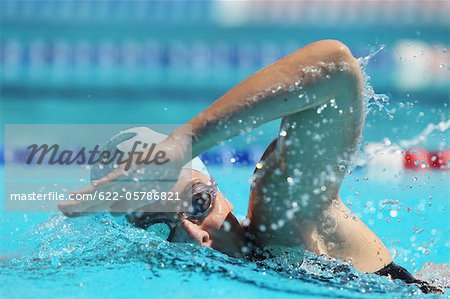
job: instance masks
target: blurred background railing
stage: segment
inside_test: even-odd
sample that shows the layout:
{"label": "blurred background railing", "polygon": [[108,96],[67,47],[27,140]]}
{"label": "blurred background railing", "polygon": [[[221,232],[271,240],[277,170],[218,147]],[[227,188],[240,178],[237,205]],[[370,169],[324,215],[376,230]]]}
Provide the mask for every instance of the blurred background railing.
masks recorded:
{"label": "blurred background railing", "polygon": [[327,38],[337,38],[348,44],[356,56],[365,56],[385,43],[386,49],[370,63],[369,69],[376,87],[383,90],[426,90],[430,96],[438,97],[447,91],[449,81],[448,70],[449,19],[448,1],[215,1],[40,1],[1,1],[1,33],[0,58],[2,69],[0,76],[3,92],[12,93],[26,89],[64,88],[70,87],[152,89],[156,91],[192,88],[209,89],[226,89],[260,68],[312,41]]}

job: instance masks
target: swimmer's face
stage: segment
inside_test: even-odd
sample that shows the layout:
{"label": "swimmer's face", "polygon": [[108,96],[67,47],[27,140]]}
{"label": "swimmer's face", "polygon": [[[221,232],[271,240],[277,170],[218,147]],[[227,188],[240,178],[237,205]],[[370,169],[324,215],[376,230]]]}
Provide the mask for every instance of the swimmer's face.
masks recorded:
{"label": "swimmer's face", "polygon": [[[215,199],[211,207],[211,210],[206,217],[198,219],[185,219],[180,221],[173,230],[171,242],[183,242],[196,243],[202,246],[212,247],[217,250],[232,256],[240,256],[242,253],[242,247],[245,245],[244,232],[240,224],[232,213],[233,207],[231,203],[214,187]],[[195,190],[201,189],[211,190],[212,182],[205,176],[199,172],[184,169],[177,184],[177,189],[186,188],[192,188],[194,181],[196,185]],[[182,175],[188,172],[189,177],[184,175],[184,180]]]}

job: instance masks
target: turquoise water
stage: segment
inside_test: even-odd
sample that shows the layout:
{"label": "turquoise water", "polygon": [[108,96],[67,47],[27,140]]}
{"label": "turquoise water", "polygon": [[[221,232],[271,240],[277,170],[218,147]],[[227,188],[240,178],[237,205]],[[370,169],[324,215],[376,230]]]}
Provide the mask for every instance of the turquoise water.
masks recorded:
{"label": "turquoise water", "polygon": [[[373,109],[368,115],[364,131],[363,149],[371,143],[397,144],[415,139],[430,124],[449,121],[448,68],[448,19],[444,5],[431,3],[386,5],[362,5],[359,12],[350,5],[323,1],[298,1],[299,10],[277,1],[278,10],[270,6],[247,10],[248,18],[240,27],[221,22],[241,15],[233,10],[226,12],[223,1],[147,1],[1,1],[0,17],[2,32],[0,39],[0,205],[4,206],[4,169],[1,165],[5,124],[176,124],[186,122],[239,82],[258,69],[311,42],[327,38],[339,39],[349,46],[355,56],[364,56],[386,44],[385,50],[372,59],[366,69],[377,92],[387,93],[392,101],[385,107],[390,111]],[[365,275],[335,261],[308,254],[302,266],[291,263],[288,257],[256,264],[231,258],[208,248],[166,243],[156,236],[130,226],[121,219],[104,214],[78,219],[68,219],[58,213],[30,213],[6,212],[3,207],[0,211],[0,298],[148,298],[196,297],[203,298],[277,298],[312,297],[353,298],[395,298],[424,296],[416,288],[373,275]],[[392,253],[396,262],[414,273],[429,262],[439,264],[450,262],[450,207],[449,172],[428,171],[395,175],[397,170],[375,171],[370,165],[357,169],[344,181],[342,198],[383,241]],[[234,205],[236,214],[242,217],[246,214],[249,191],[248,181],[254,167],[239,167],[225,160],[209,167],[223,193]],[[279,121],[274,121],[214,148],[211,155],[233,156],[240,149],[260,154],[278,133]],[[448,149],[449,131],[434,131],[418,144],[430,150]],[[425,273],[428,278],[442,278],[450,285],[450,268],[443,272],[432,266]],[[285,16],[296,10],[299,15],[293,19]],[[418,42],[417,53],[407,50]]]}
{"label": "turquoise water", "polygon": [[[29,297],[38,298],[91,298],[100,296],[106,298],[140,297],[165,298],[174,296],[194,297],[244,298],[248,297],[271,298],[283,298],[309,296],[359,298],[364,293],[365,297],[374,298],[384,295],[391,297],[420,296],[416,288],[373,275],[362,274],[334,261],[309,255],[300,267],[289,262],[288,258],[267,261],[257,264],[230,258],[213,250],[190,245],[170,244],[144,231],[127,225],[122,218],[114,218],[104,214],[78,219],[69,219],[57,213],[15,213],[2,211],[0,215],[0,252],[5,252],[12,258],[0,262],[2,287],[0,291],[0,297],[17,298]],[[412,272],[419,270],[426,262],[441,263],[450,263],[449,253],[450,241],[448,214],[450,207],[450,193],[446,185],[449,179],[448,172],[405,173],[395,181],[385,181],[363,169],[353,172],[344,183],[342,197],[382,240],[394,254],[394,260]],[[234,203],[236,214],[243,216],[246,212],[249,190],[247,182],[253,171],[247,167],[210,167],[225,196]]]}
{"label": "turquoise water", "polygon": [[[188,121],[207,107],[216,99],[226,92],[228,85],[222,89],[210,91],[198,91],[174,92],[170,95],[160,96],[154,94],[140,93],[125,95],[117,95],[116,91],[111,94],[89,90],[78,90],[76,94],[39,96],[34,94],[28,94],[12,96],[6,95],[2,97],[0,122],[2,126],[0,132],[1,141],[4,137],[3,124],[153,124],[180,124]],[[394,118],[390,121],[385,110],[379,112],[377,108],[372,109],[367,118],[364,130],[364,138],[366,142],[379,142],[387,137],[394,143],[416,137],[430,123],[436,124],[449,119],[449,108],[448,101],[442,100],[430,104],[428,96],[407,93],[391,96],[391,102],[386,106],[391,112]],[[231,147],[239,147],[258,146],[264,149],[273,139],[277,135],[279,124],[278,120],[256,129],[246,135],[234,138],[225,144]],[[448,131],[443,132],[435,132],[420,144],[428,149],[446,148],[448,144]],[[190,109],[184,109],[188,105]]]}
{"label": "turquoise water", "polygon": [[[382,295],[390,297],[423,296],[417,288],[381,277],[359,273],[345,265],[309,254],[301,266],[292,264],[288,257],[256,264],[230,258],[213,250],[194,246],[167,243],[144,231],[129,226],[122,219],[103,214],[79,219],[68,219],[57,213],[15,213],[2,210],[0,214],[0,256],[9,256],[0,261],[0,297],[17,298],[31,297],[40,298],[56,297],[61,298],[109,298],[140,297],[165,298],[175,296],[185,297],[252,298],[328,297],[355,298],[365,297],[378,298]],[[395,177],[395,171],[378,172],[366,167],[356,169],[345,181],[342,190],[342,198],[385,243],[393,255],[395,261],[413,273],[418,271],[428,262],[438,264],[449,263],[450,235],[449,211],[450,207],[449,172],[432,171],[407,173]],[[173,94],[164,100],[137,94],[116,96],[82,90],[75,94],[40,97],[28,95],[2,98],[2,123],[179,123],[187,121],[206,107],[224,91],[218,90],[201,93]],[[387,138],[394,144],[413,139],[431,123],[439,123],[448,119],[448,106],[446,102],[428,104],[426,98],[404,94],[393,98],[387,107],[395,118],[390,119],[385,110],[371,109],[364,130],[363,148],[371,142],[385,142]],[[230,163],[209,166],[224,194],[234,205],[236,214],[242,217],[246,214],[249,191],[248,181],[253,171],[253,167],[239,167]],[[237,148],[252,149],[261,152],[277,133],[279,122],[275,121],[217,147],[213,151],[233,152]],[[448,148],[448,131],[435,131],[419,144],[429,149]],[[443,274],[433,270],[426,270],[428,278],[450,278],[448,271]],[[4,172],[0,170],[0,181],[4,181]],[[182,108],[189,102],[189,109]]]}
{"label": "turquoise water", "polygon": [[[140,297],[165,298],[174,296],[189,297],[247,298],[326,297],[359,298],[363,295],[370,298],[378,298],[382,295],[390,297],[423,296],[417,288],[381,277],[359,273],[345,265],[309,254],[301,266],[292,264],[288,258],[267,261],[257,264],[230,258],[214,250],[188,245],[166,243],[155,236],[126,224],[122,219],[103,214],[79,219],[68,219],[57,213],[14,213],[1,210],[0,215],[0,256],[9,256],[0,261],[0,297],[17,298],[29,297],[40,298],[95,298],[99,296],[106,298]],[[438,264],[449,263],[450,235],[449,211],[450,207],[449,172],[429,171],[395,175],[395,171],[375,171],[367,166],[355,170],[343,184],[342,198],[385,243],[393,255],[395,261],[413,273],[418,271],[428,262]],[[65,97],[54,95],[38,99],[34,96],[4,98],[2,103],[3,123],[176,123],[185,122],[209,105],[211,99],[217,98],[222,91],[180,94],[173,94],[164,101],[136,94],[129,96],[131,100],[126,101],[124,96],[114,96],[82,90],[77,95],[69,94]],[[363,148],[371,142],[384,142],[386,137],[394,144],[413,139],[431,123],[439,123],[448,119],[448,105],[444,102],[429,105],[424,97],[403,95],[394,98],[388,108],[395,117],[390,119],[385,110],[372,109],[368,116],[364,132]],[[253,167],[239,167],[230,163],[209,166],[223,193],[234,205],[236,214],[242,217],[246,214],[249,191],[248,181],[253,171]],[[235,148],[254,149],[261,152],[277,133],[279,122],[273,122],[213,149],[233,154]],[[419,144],[429,149],[448,148],[448,131],[442,132],[435,131]],[[426,276],[437,279],[444,274],[427,269]],[[4,181],[4,172],[0,170],[0,181]],[[448,269],[443,278],[450,280]],[[189,109],[182,108],[189,100]],[[36,101],[33,109],[28,108]]]}

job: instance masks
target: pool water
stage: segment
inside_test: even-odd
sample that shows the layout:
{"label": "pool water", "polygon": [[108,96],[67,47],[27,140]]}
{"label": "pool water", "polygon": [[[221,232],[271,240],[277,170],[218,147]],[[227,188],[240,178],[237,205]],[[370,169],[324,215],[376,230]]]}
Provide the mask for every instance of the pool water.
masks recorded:
{"label": "pool water", "polygon": [[[364,128],[363,150],[374,144],[420,146],[432,151],[449,149],[450,130],[435,130],[418,139],[428,125],[449,122],[448,65],[448,17],[439,1],[391,1],[385,6],[372,1],[296,1],[261,2],[250,10],[244,2],[235,9],[233,1],[0,1],[1,36],[0,41],[0,204],[4,208],[4,150],[5,124],[179,124],[188,121],[232,87],[258,69],[311,42],[326,38],[342,40],[356,56],[364,56],[387,45],[366,67],[377,92],[388,94],[392,100],[379,109],[373,104]],[[307,253],[301,266],[295,258],[295,251],[280,258],[256,263],[230,258],[214,250],[185,244],[171,244],[150,233],[130,226],[123,219],[101,214],[70,220],[57,212],[41,213],[7,212],[2,208],[0,212],[0,298],[171,298],[175,297],[224,298],[299,298],[304,297],[361,298],[396,298],[424,296],[417,288],[381,277],[359,273],[346,264]],[[404,172],[390,159],[378,164],[363,154],[342,187],[341,196],[345,203],[377,234],[390,250],[395,262],[412,271],[450,287],[450,204],[449,171]],[[256,160],[278,133],[279,119],[224,143],[202,155],[223,193],[234,205],[236,214],[242,218],[246,215],[249,193],[249,181]]]}
{"label": "pool water", "polygon": [[[106,298],[140,297],[163,298],[173,297],[266,298],[285,298],[306,296],[360,298],[364,292],[364,297],[377,298],[384,294],[390,297],[422,296],[418,289],[383,277],[358,273],[350,267],[331,260],[308,254],[301,266],[292,262],[288,256],[278,260],[270,260],[257,264],[228,257],[211,249],[189,245],[173,244],[162,241],[156,236],[127,225],[122,218],[114,218],[105,214],[76,219],[69,219],[57,213],[15,213],[2,211],[0,215],[0,252],[10,257],[0,262],[0,297],[17,298],[29,297],[38,298],[91,298],[100,296]],[[358,168],[345,181],[342,191],[342,198],[384,242],[393,254],[395,262],[416,273],[427,261],[438,264],[449,263],[450,231],[448,214],[450,208],[449,173],[434,171],[405,173],[395,178],[384,179],[379,174]],[[249,167],[216,167],[209,167],[225,196],[234,204],[236,214],[243,217],[246,213],[249,189],[247,182],[254,170]],[[438,273],[428,275],[443,275]]]}
{"label": "pool water", "polygon": [[[417,288],[382,277],[359,273],[344,263],[307,253],[301,266],[294,258],[295,251],[281,258],[256,263],[230,258],[214,250],[185,244],[171,244],[148,232],[132,227],[122,219],[105,214],[70,220],[59,213],[30,213],[8,212],[1,210],[0,215],[0,297],[17,298],[29,297],[40,298],[118,298],[139,297],[166,298],[170,297],[265,298],[315,297],[367,298],[418,296],[424,296]],[[344,182],[341,192],[342,199],[381,239],[389,249],[395,261],[413,273],[427,265],[424,275],[430,279],[439,280],[446,286],[450,286],[450,221],[448,217],[450,206],[449,171],[404,172],[398,169],[375,168],[363,163],[364,167],[357,167]],[[126,96],[81,90],[66,97],[56,95],[6,98],[2,105],[2,124],[13,123],[183,123],[201,111],[224,92],[220,90],[209,92],[165,95],[164,100],[137,94],[129,95],[134,101],[125,100]],[[430,124],[448,121],[448,103],[427,103],[426,98],[400,94],[384,109],[370,109],[364,131],[363,148],[370,143],[399,144],[403,141],[413,140]],[[221,157],[220,161],[208,159],[208,167],[218,183],[222,192],[234,205],[236,214],[243,218],[246,214],[249,195],[249,180],[253,172],[251,163],[230,163],[229,157],[237,154],[237,149],[260,154],[277,133],[280,121],[275,121],[220,145],[204,157]],[[431,150],[448,148],[448,131],[433,131],[417,144]],[[32,100],[40,101],[33,110],[28,108]],[[0,181],[4,182],[3,168],[0,172]],[[0,195],[0,204],[4,205],[5,198]],[[0,194],[4,194],[4,186],[0,185]],[[363,155],[362,161],[370,159]],[[184,108],[189,101],[189,109]]]}

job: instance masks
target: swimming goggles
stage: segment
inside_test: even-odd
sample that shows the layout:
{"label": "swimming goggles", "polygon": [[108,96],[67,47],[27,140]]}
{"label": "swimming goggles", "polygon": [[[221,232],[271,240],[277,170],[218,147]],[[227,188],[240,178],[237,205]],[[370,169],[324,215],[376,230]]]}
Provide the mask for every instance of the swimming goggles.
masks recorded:
{"label": "swimming goggles", "polygon": [[172,240],[174,233],[174,229],[178,223],[185,220],[198,221],[206,218],[212,211],[218,192],[217,185],[213,179],[211,179],[211,184],[208,185],[201,183],[200,192],[195,192],[198,186],[194,183],[192,187],[192,202],[187,212],[174,213],[160,212],[133,213],[126,216],[127,220],[134,225],[141,228],[154,233],[158,236],[168,241]]}

